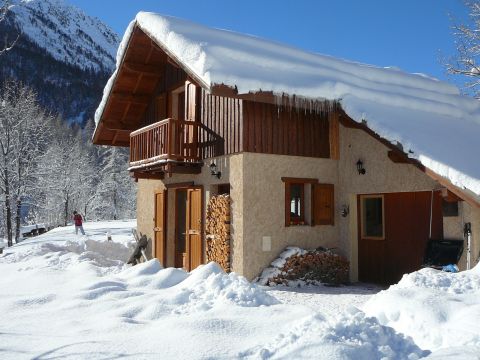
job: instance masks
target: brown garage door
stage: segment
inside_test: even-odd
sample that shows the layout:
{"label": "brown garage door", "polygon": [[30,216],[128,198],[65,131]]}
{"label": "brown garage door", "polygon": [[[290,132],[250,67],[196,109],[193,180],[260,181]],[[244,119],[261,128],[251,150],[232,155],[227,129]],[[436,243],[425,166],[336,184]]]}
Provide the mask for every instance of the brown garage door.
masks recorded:
{"label": "brown garage door", "polygon": [[421,267],[426,245],[430,235],[430,213],[432,213],[431,222],[431,238],[443,238],[443,223],[440,192],[430,192],[391,193],[368,195],[358,195],[358,202],[359,244],[358,248],[359,264],[359,277],[360,281],[389,285],[398,282],[403,274],[417,270]]}

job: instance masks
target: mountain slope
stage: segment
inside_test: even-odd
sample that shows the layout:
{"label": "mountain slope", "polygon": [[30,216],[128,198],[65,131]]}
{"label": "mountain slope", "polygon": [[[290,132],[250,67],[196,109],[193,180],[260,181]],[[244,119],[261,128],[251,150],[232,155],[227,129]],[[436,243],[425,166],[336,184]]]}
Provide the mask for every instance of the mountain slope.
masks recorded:
{"label": "mountain slope", "polygon": [[15,0],[10,7],[6,20],[0,24],[0,33],[13,40],[19,35],[19,39],[12,50],[0,57],[0,81],[9,78],[14,78],[33,88],[37,92],[41,104],[53,113],[58,113],[69,121],[82,124],[91,117],[100,99],[104,85],[114,66],[116,51],[120,37],[99,20],[86,15],[83,11],[60,0]]}

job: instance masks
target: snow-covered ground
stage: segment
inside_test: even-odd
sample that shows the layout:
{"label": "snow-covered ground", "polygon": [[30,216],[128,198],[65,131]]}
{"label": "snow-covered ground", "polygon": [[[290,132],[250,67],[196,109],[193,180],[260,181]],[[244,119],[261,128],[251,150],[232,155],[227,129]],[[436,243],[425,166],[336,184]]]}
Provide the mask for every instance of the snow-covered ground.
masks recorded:
{"label": "snow-covered ground", "polygon": [[[245,358],[250,359],[417,359],[425,356],[476,359],[480,353],[480,315],[480,281],[477,273],[446,274],[425,270],[405,278],[395,287],[377,294],[378,288],[358,285],[345,287],[266,288],[252,284],[236,274],[226,274],[212,262],[189,273],[179,269],[162,269],[156,259],[133,267],[124,264],[134,243],[129,229],[136,224],[132,221],[85,223],[86,236],[75,236],[73,227],[60,228],[23,242],[5,251],[0,257],[0,359],[106,358],[217,359]],[[107,242],[107,231],[112,234],[113,242]],[[465,331],[456,333],[455,325]],[[361,309],[376,317],[367,317]],[[404,330],[411,338],[399,333]]]}

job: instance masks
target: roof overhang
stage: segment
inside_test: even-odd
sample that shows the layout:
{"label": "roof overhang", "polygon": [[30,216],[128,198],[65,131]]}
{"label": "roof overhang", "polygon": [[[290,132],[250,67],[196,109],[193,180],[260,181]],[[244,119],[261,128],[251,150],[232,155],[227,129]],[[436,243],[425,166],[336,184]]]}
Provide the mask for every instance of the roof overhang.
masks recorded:
{"label": "roof overhang", "polygon": [[161,48],[141,29],[135,24],[129,38],[118,68],[112,76],[112,85],[105,89],[109,92],[105,95],[104,104],[97,121],[97,126],[93,138],[93,143],[100,145],[129,146],[129,136],[132,131],[141,127],[143,118],[158,85],[165,75],[165,69],[168,63],[178,67]]}
{"label": "roof overhang", "polygon": [[393,162],[400,163],[410,164],[414,166],[452,193],[460,199],[475,207],[480,208],[480,197],[467,189],[462,189],[454,184],[448,179],[442,176],[420,163],[417,159],[411,158],[401,149],[386,139],[381,137],[367,126],[366,124],[360,123],[352,119],[342,110],[340,110],[339,120],[342,125],[349,128],[359,129],[362,130],[390,149],[388,156]]}

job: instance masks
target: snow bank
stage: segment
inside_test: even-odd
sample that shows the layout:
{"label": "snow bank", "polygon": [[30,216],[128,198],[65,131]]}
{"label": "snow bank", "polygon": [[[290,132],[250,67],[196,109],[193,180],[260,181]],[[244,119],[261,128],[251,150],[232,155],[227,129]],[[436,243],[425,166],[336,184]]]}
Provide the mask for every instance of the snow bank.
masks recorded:
{"label": "snow bank", "polygon": [[125,288],[146,288],[162,290],[155,299],[155,303],[161,303],[175,314],[183,314],[200,311],[206,311],[216,306],[223,305],[233,305],[247,307],[269,306],[279,302],[257,286],[248,282],[245,278],[234,273],[227,274],[214,262],[200,266],[188,274],[185,270],[169,268],[163,269],[156,259],[137,265],[118,274],[114,280],[123,279]]}
{"label": "snow bank", "polygon": [[[155,40],[202,82],[207,89],[218,83],[237,88],[240,94],[258,91],[272,91],[278,95],[295,95],[311,99],[339,100],[347,114],[358,122],[365,121],[368,127],[394,144],[400,143],[409,155],[458,186],[467,188],[480,196],[480,163],[473,160],[472,154],[480,153],[480,102],[471,98],[460,96],[456,87],[423,75],[406,73],[390,68],[381,68],[303,51],[299,49],[248,35],[210,28],[184,20],[141,11],[127,29],[117,55],[117,69],[120,64],[133,28],[134,23]],[[98,123],[116,74],[115,72],[105,88],[103,99],[96,113],[96,122]]]}
{"label": "snow bank", "polygon": [[280,334],[270,345],[245,352],[242,355],[254,358],[267,359],[273,358],[278,359],[309,359],[318,358],[334,360],[354,359],[359,360],[386,359],[418,359],[429,354],[429,352],[421,350],[411,339],[395,332],[392,328],[380,325],[376,319],[366,317],[362,312],[355,308],[351,308],[350,311],[332,320],[327,320],[318,314],[301,320],[295,325],[291,331],[285,334]]}
{"label": "snow bank", "polygon": [[411,336],[420,347],[434,351],[441,349],[457,347],[475,347],[480,354],[480,266],[477,265],[475,269],[458,273],[448,273],[430,269],[424,269],[404,276],[399,283],[374,296],[365,304],[364,309],[367,314],[378,318],[381,324],[391,326],[397,331]]}

